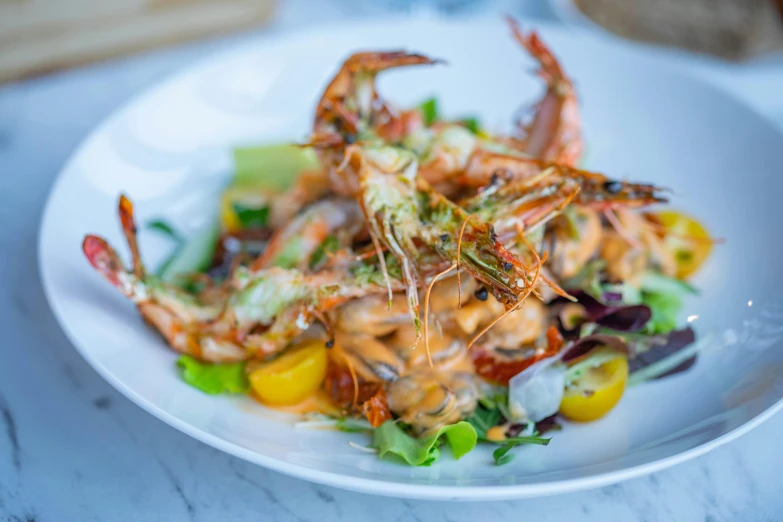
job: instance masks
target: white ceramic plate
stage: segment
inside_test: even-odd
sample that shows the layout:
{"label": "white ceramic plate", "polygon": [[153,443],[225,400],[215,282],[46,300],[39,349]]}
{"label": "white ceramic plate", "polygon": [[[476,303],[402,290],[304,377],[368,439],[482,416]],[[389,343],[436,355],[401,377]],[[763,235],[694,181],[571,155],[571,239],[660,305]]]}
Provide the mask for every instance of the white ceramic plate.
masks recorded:
{"label": "white ceramic plate", "polygon": [[[395,496],[446,499],[496,499],[551,494],[607,484],[654,471],[708,451],[750,429],[780,407],[783,394],[783,316],[779,233],[783,138],[767,121],[722,92],[586,35],[541,26],[543,35],[576,81],[582,98],[589,166],[622,177],[651,181],[677,189],[674,205],[701,217],[715,235],[726,238],[695,282],[704,292],[685,306],[701,338],[711,338],[697,365],[687,373],[630,389],[616,409],[603,421],[587,425],[569,425],[546,447],[522,447],[512,464],[496,467],[486,447],[454,462],[447,453],[435,467],[406,468],[355,450],[346,441],[366,442],[361,435],[294,429],[290,419],[265,409],[248,398],[208,397],[180,381],[174,363],[176,357],[140,319],[132,305],[92,270],[79,249],[85,233],[103,234],[126,255],[115,211],[118,194],[125,191],[136,204],[140,222],[162,215],[187,231],[214,217],[216,194],[229,175],[230,149],[238,144],[301,139],[307,132],[317,95],[343,58],[356,49],[404,47],[447,59],[450,65],[391,72],[382,77],[381,88],[390,99],[410,104],[436,92],[447,114],[479,114],[491,127],[506,128],[519,104],[536,100],[542,85],[529,74],[532,64],[510,39],[508,29],[499,21],[444,26],[433,22],[378,23],[333,27],[254,41],[197,64],[138,97],[97,128],[66,165],[50,196],[40,234],[40,265],[47,296],[68,337],[93,367],[121,392],[154,415],[199,440],[247,460],[302,478],[349,489]],[[152,234],[141,233],[143,257],[154,267],[170,246]]]}

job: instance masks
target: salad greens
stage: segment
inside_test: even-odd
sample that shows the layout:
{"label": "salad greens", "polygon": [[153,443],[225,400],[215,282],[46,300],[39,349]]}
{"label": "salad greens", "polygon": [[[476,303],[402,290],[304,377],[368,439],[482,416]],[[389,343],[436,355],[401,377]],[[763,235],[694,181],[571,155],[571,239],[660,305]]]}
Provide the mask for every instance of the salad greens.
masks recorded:
{"label": "salad greens", "polygon": [[497,444],[501,446],[493,452],[493,457],[497,465],[502,465],[511,462],[515,456],[508,451],[519,445],[528,444],[548,445],[550,439],[537,436],[532,424],[529,425],[533,435],[526,436],[508,437],[502,440],[492,440],[488,438],[488,430],[500,424],[502,420],[510,418],[507,407],[507,397],[503,395],[498,395],[493,398],[481,398],[473,416],[466,421],[476,430],[478,442]]}
{"label": "salad greens", "polygon": [[167,283],[182,283],[178,276],[189,273],[205,272],[210,266],[218,238],[218,226],[212,226],[199,232],[187,239],[171,224],[161,219],[156,219],[147,223],[145,227],[156,231],[172,240],[175,245],[174,251],[159,265],[155,274]]}
{"label": "salad greens", "polygon": [[[314,151],[293,145],[281,144],[238,148],[234,150],[234,175],[232,181],[232,186],[264,187],[282,190],[290,186],[297,175],[304,170],[319,167]],[[187,238],[168,222],[161,219],[155,219],[146,224],[147,228],[154,230],[171,239],[175,245],[173,253],[161,263],[155,274],[164,281],[171,283],[182,283],[181,275],[204,272],[210,267],[220,234],[219,225],[216,223]],[[242,228],[261,228],[268,224],[270,209],[267,205],[257,209],[234,202],[233,207]]]}
{"label": "salad greens", "polygon": [[250,388],[245,371],[245,362],[226,364],[215,364],[203,363],[187,355],[183,355],[178,360],[176,364],[182,368],[182,376],[186,383],[208,394],[214,395],[222,393],[248,393]]}
{"label": "salad greens", "polygon": [[259,208],[248,207],[239,203],[233,203],[233,209],[240,223],[242,228],[265,228],[268,224],[270,210],[269,206],[263,206]]}
{"label": "salad greens", "polygon": [[470,423],[463,421],[442,427],[435,434],[425,438],[418,439],[408,435],[395,421],[387,421],[374,430],[372,447],[377,449],[381,457],[390,453],[400,458],[409,464],[415,466],[428,466],[435,462],[440,456],[439,445],[443,436],[450,447],[455,458],[459,459],[475,447],[477,440],[477,432]]}
{"label": "salad greens", "polygon": [[651,272],[643,279],[641,287],[641,303],[647,305],[652,312],[652,316],[644,331],[649,334],[662,334],[671,332],[677,327],[683,299],[687,294],[696,294],[697,292],[692,286],[680,280],[664,276],[658,273]]}
{"label": "salad greens", "polygon": [[[497,465],[507,464],[514,459],[513,448],[525,444],[547,445],[551,439],[539,436],[532,422],[521,431],[523,435],[496,440],[489,438],[489,430],[510,420],[507,392],[496,390],[481,398],[472,416],[467,420],[443,427],[429,437],[418,439],[408,434],[403,424],[389,421],[374,429],[363,419],[324,416],[317,420],[305,421],[299,424],[329,427],[347,432],[371,433],[372,445],[382,457],[388,454],[412,466],[429,466],[439,458],[441,445],[446,442],[457,460],[471,451],[478,442],[498,445],[492,456]],[[621,296],[621,305],[645,305],[650,309],[651,318],[639,333],[611,332],[631,339],[666,334],[675,330],[684,297],[696,291],[687,283],[652,272],[645,276],[638,287],[627,284],[613,285],[600,281],[607,263],[602,260],[593,260],[586,263],[581,272],[566,282],[565,288],[580,289],[603,304],[608,293]],[[319,166],[313,150],[290,145],[274,144],[255,147],[235,148],[233,187],[261,187],[283,190],[290,186],[300,172]],[[177,274],[205,271],[209,266],[218,237],[217,225],[187,240],[172,226],[163,220],[153,220],[147,226],[172,239],[176,245],[175,253],[160,266],[159,274],[164,280],[174,281]],[[204,364],[189,356],[181,356],[177,363],[182,369],[183,380],[207,394],[230,393],[248,393],[249,387],[243,363],[227,364]],[[242,228],[261,228],[268,225],[270,206],[256,208],[234,202],[232,206]],[[631,376],[630,385],[651,378],[694,355],[694,350],[683,350]],[[330,234],[310,257],[309,265],[315,268],[340,246],[337,237]],[[432,96],[419,104],[424,124],[430,126],[440,119],[439,101]],[[474,116],[455,120],[475,135],[481,132],[479,121]],[[379,273],[355,274],[357,278],[366,277],[368,281],[381,278]],[[580,371],[580,364],[571,369],[571,378]],[[583,328],[595,329],[596,325],[584,324]]]}
{"label": "salad greens", "polygon": [[551,439],[547,438],[543,438],[535,435],[530,435],[532,436],[510,437],[496,443],[503,445],[493,452],[493,458],[495,461],[496,465],[503,465],[511,462],[514,458],[514,454],[509,454],[510,450],[519,445],[527,444],[548,445]]}

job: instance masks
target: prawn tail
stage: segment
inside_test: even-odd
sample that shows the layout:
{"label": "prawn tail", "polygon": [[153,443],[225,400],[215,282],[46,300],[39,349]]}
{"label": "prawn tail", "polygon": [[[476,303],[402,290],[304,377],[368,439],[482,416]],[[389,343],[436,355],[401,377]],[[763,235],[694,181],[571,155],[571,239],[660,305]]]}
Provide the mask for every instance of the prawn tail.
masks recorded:
{"label": "prawn tail", "polygon": [[125,292],[125,288],[122,277],[127,271],[116,251],[111,247],[105,239],[95,235],[86,235],[83,241],[82,248],[88,261],[93,267],[99,273],[114,286]]}
{"label": "prawn tail", "polygon": [[565,79],[565,75],[558,61],[550,50],[540,38],[534,29],[525,34],[520,25],[513,17],[509,16],[506,19],[517,42],[539,63],[540,69],[539,74],[547,81],[559,81]]}
{"label": "prawn tail", "polygon": [[145,270],[141,259],[137,237],[137,228],[134,217],[134,210],[132,202],[124,195],[119,197],[118,210],[123,233],[130,249],[132,260],[132,267],[134,275],[141,280],[144,276]]}

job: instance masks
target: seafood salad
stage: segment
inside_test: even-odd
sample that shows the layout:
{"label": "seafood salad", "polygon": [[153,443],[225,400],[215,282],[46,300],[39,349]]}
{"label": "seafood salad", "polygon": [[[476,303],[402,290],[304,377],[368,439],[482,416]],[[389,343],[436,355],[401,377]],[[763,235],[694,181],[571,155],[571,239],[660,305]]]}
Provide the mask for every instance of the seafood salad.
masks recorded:
{"label": "seafood salad", "polygon": [[666,207],[668,191],[650,184],[617,179],[580,167],[584,147],[576,89],[556,58],[534,31],[526,32],[509,19],[512,38],[536,62],[544,93],[510,135],[494,135],[475,118],[446,118],[433,97],[412,108],[396,107],[376,91],[375,76],[391,68],[444,66],[437,59],[401,51],[358,52],[347,58],[322,93],[306,143],[243,148],[235,151],[235,175],[222,194],[216,227],[185,239],[163,220],[148,222],[144,228],[169,237],[177,244],[171,257],[153,272],[142,263],[132,202],[122,195],[119,202],[120,224],[130,250],[130,268],[102,237],[86,235],[82,248],[91,266],[137,306],[139,314],[180,356],[177,363],[184,381],[207,394],[244,393],[265,405],[299,415],[297,426],[368,433],[366,451],[409,465],[431,465],[446,447],[458,459],[480,443],[496,446],[492,457],[498,466],[513,460],[516,445],[548,444],[551,432],[570,422],[590,422],[604,417],[619,403],[627,387],[689,369],[698,355],[693,331],[679,322],[682,300],[697,291],[686,281],[709,256],[713,241],[698,220]]}

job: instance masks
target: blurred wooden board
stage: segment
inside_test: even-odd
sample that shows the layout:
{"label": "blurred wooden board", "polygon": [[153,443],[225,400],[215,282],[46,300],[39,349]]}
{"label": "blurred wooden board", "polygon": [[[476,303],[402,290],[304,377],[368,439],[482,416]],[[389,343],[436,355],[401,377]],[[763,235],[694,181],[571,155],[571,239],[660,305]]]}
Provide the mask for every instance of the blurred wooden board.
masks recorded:
{"label": "blurred wooden board", "polygon": [[224,33],[267,23],[273,14],[276,0],[0,0],[0,83],[21,79],[44,73],[195,39],[204,36]]}
{"label": "blurred wooden board", "polygon": [[578,8],[587,16],[610,31],[627,38],[674,46],[736,60],[775,50],[783,49],[783,0],[574,0]]}

